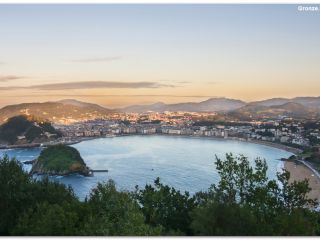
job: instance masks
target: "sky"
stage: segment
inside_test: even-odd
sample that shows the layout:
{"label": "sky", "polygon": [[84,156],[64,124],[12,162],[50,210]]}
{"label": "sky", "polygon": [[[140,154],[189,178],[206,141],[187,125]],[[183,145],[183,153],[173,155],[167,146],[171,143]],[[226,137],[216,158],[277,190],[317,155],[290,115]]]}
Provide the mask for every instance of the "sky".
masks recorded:
{"label": "sky", "polygon": [[0,4],[0,106],[25,102],[42,102],[71,98],[100,104],[111,108],[137,104],[160,102],[169,103],[206,100],[211,97],[224,97],[252,101],[276,97],[320,96],[320,12],[298,11],[297,5],[285,5],[185,4],[152,5],[142,4],[100,4],[21,5]]}

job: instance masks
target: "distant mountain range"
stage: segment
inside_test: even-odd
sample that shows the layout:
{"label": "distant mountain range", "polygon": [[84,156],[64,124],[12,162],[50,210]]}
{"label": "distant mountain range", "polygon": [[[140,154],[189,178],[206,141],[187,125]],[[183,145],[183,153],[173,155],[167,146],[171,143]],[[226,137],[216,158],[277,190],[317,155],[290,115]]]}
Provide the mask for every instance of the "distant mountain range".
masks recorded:
{"label": "distant mountain range", "polygon": [[131,112],[141,113],[153,111],[153,112],[176,111],[201,112],[211,112],[224,113],[231,117],[245,119],[268,117],[276,117],[280,115],[284,115],[294,117],[318,117],[320,113],[320,97],[297,97],[292,99],[282,98],[274,98],[261,101],[249,102],[245,102],[240,100],[224,98],[211,98],[205,101],[199,102],[192,102],[171,104],[167,104],[160,102],[147,105],[134,105],[123,108],[113,109],[106,108],[96,104],[83,102],[72,99],[66,99],[55,102],[33,103],[25,103],[14,105],[10,105],[0,109],[0,123],[5,121],[10,117],[23,114],[31,115],[47,119],[53,122],[58,122],[62,119],[71,119],[78,120],[99,118],[115,112],[122,112],[133,113]]}
{"label": "distant mountain range", "polygon": [[268,105],[271,103],[268,101],[266,105],[251,103],[233,111],[229,112],[229,116],[233,117],[237,119],[248,120],[252,119],[271,118],[276,118],[280,116],[285,116],[295,118],[315,118],[320,116],[320,109],[315,107],[311,107],[294,102],[287,102],[283,104],[277,105]]}
{"label": "distant mountain range", "polygon": [[231,99],[225,98],[211,98],[207,100],[200,102],[192,102],[172,104],[166,104],[161,102],[149,105],[135,105],[120,109],[117,111],[124,112],[137,112],[139,113],[151,111],[163,112],[166,111],[177,111],[200,112],[224,112],[233,110],[237,109],[246,105],[246,103],[240,100]]}
{"label": "distant mountain range", "polygon": [[144,112],[153,111],[161,112],[168,111],[178,111],[201,112],[210,112],[225,113],[230,117],[246,120],[264,118],[275,118],[279,116],[285,116],[299,118],[311,118],[320,116],[320,97],[297,97],[292,99],[286,98],[273,98],[262,101],[246,102],[239,100],[224,98],[211,98],[205,101],[195,103],[195,102],[172,104],[159,103],[148,105],[135,105],[116,110],[122,112],[136,112],[140,113]]}
{"label": "distant mountain range", "polygon": [[285,104],[291,102],[300,104],[306,107],[320,108],[320,97],[297,97],[295,98],[290,99],[284,98],[274,98],[261,101],[252,102],[252,104],[254,104],[264,106],[269,106],[280,105]]}

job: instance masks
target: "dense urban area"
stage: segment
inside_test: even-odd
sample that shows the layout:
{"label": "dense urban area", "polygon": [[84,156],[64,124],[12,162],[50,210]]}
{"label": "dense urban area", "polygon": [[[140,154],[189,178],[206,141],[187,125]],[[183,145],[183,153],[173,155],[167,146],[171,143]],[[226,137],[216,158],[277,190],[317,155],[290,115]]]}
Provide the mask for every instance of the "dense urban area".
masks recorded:
{"label": "dense urban area", "polygon": [[86,120],[79,122],[73,121],[73,119],[67,119],[63,120],[64,124],[55,124],[53,125],[63,133],[64,141],[73,141],[85,137],[110,137],[120,135],[141,134],[145,135],[152,134],[161,134],[210,137],[225,138],[233,138],[250,141],[258,140],[281,144],[293,147],[300,148],[306,147],[320,143],[320,121],[296,120],[291,118],[285,117],[275,120],[268,119],[260,121],[240,121],[220,122],[209,119],[216,114],[212,113],[168,112],[159,113],[151,113],[140,114],[138,113],[126,114],[111,114],[107,119]]}

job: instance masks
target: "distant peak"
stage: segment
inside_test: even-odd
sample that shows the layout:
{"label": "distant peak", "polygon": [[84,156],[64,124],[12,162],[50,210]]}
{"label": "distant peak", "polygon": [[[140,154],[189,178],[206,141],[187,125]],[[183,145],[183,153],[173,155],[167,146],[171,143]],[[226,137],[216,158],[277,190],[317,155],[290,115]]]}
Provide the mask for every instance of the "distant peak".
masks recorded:
{"label": "distant peak", "polygon": [[151,104],[153,105],[165,105],[165,103],[163,102],[157,102],[155,103]]}
{"label": "distant peak", "polygon": [[59,103],[71,105],[81,107],[83,107],[97,105],[97,104],[85,102],[74,99],[62,99],[64,100],[60,100],[56,102]]}
{"label": "distant peak", "polygon": [[74,99],[63,99],[56,102],[63,103],[84,103],[84,102]]}

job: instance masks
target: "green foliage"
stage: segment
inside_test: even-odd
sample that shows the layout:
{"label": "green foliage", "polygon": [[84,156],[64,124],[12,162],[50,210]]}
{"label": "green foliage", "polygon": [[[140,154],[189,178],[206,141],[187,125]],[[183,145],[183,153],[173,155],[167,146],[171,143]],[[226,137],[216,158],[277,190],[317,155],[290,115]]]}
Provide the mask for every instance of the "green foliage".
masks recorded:
{"label": "green foliage", "polygon": [[26,139],[30,142],[34,141],[34,140],[43,134],[43,133],[42,129],[33,125],[29,127],[25,133],[25,135]]}
{"label": "green foliage", "polygon": [[154,182],[154,186],[150,185],[146,185],[144,189],[136,191],[136,198],[138,201],[142,211],[146,218],[146,223],[152,226],[163,226],[163,234],[184,234],[191,235],[191,229],[189,228],[191,220],[189,213],[195,206],[194,198],[190,197],[188,191],[183,194],[173,188],[170,187],[161,183],[158,177]]}
{"label": "green foliage", "polygon": [[47,202],[42,202],[37,204],[35,208],[29,208],[19,219],[18,223],[16,227],[11,234],[15,235],[36,236],[68,236],[77,235],[79,230],[79,224],[81,213],[75,208],[76,204],[64,202],[60,204],[50,204]]}
{"label": "green foliage", "polygon": [[[306,181],[289,183],[290,174],[286,171],[277,174],[277,180],[269,180],[266,176],[267,167],[266,162],[260,159],[255,159],[255,168],[251,167],[247,158],[243,156],[235,157],[231,154],[227,154],[225,162],[216,157],[216,167],[220,176],[220,180],[218,184],[211,187],[208,192],[208,196],[202,195],[203,199],[200,206],[192,211],[193,221],[191,225],[194,230],[195,234],[202,235],[315,235],[317,227],[317,213],[311,210],[318,204],[313,200],[308,198],[307,194],[310,190],[307,179]],[[309,225],[303,229],[300,224]]]}
{"label": "green foliage", "polygon": [[27,173],[23,172],[21,165],[18,161],[14,159],[10,160],[7,155],[0,159],[0,235],[8,235],[10,231],[14,226],[16,224],[16,220],[20,213],[22,212],[26,205],[30,204],[30,198],[31,196],[29,191],[30,187],[30,180]]}
{"label": "green foliage", "polygon": [[13,144],[17,141],[17,136],[19,136],[23,134],[30,126],[31,128],[32,123],[30,121],[29,122],[25,116],[17,116],[10,118],[7,122],[0,126],[0,140]]}
{"label": "green foliage", "polygon": [[315,136],[309,135],[307,137],[309,141],[312,146],[317,145],[319,145],[320,143],[320,139]]}
{"label": "green foliage", "polygon": [[125,235],[129,236],[148,235],[159,235],[160,231],[160,228],[154,228],[145,224],[143,215],[139,208],[138,204],[134,200],[129,193],[117,191],[114,182],[110,180],[105,184],[99,183],[97,187],[91,191],[89,202],[87,202],[89,210],[89,213],[86,218],[86,222],[82,230],[82,235],[97,235],[104,236],[102,235],[116,236]]}
{"label": "green foliage", "polygon": [[61,137],[62,135],[62,133],[54,128],[51,124],[51,123],[44,121],[40,121],[42,122],[38,122],[39,126],[43,129],[44,132],[47,132],[52,134],[56,134],[57,137]]}
{"label": "green foliage", "polygon": [[60,144],[56,145],[50,146],[42,151],[35,164],[33,167],[33,172],[40,168],[45,171],[55,171],[59,172],[66,171],[81,171],[85,169],[85,163],[77,149],[70,146]]}
{"label": "green foliage", "polygon": [[224,161],[216,157],[216,168],[220,176],[220,181],[205,192],[199,192],[190,197],[187,192],[182,193],[171,187],[161,184],[159,178],[151,185],[146,185],[144,189],[138,189],[134,192],[118,191],[111,180],[106,183],[99,183],[91,192],[89,198],[81,202],[75,196],[71,188],[45,178],[39,181],[34,180],[30,175],[23,171],[20,163],[14,159],[9,159],[7,155],[0,159],[0,235],[49,236],[70,236],[74,235],[111,236],[181,235],[220,236],[298,236],[320,235],[320,214],[312,209],[318,204],[313,200],[308,198],[307,194],[310,190],[307,180],[299,182],[289,183],[290,174],[286,171],[277,174],[277,180],[269,180],[266,175],[267,168],[266,161],[259,159],[255,159],[255,165],[251,166],[247,158],[241,155],[236,157],[228,153]]}
{"label": "green foliage", "polygon": [[77,200],[70,188],[66,189],[64,185],[56,183],[50,182],[46,179],[43,181],[36,181],[24,171],[22,169],[21,163],[14,159],[9,159],[7,155],[0,159],[0,235],[8,235],[12,233],[16,226],[21,215],[22,214],[29,209],[33,209],[39,202],[47,202],[53,204],[58,204],[64,201],[67,202],[73,202]]}
{"label": "green foliage", "polygon": [[262,136],[267,137],[274,137],[275,136],[271,131],[265,130],[267,131],[256,131],[256,133]]}
{"label": "green foliage", "polygon": [[267,169],[267,165],[265,161],[260,159],[259,158],[255,160],[255,168],[252,167],[249,162],[247,157],[241,155],[235,158],[232,154],[226,154],[226,160],[224,161],[216,157],[216,168],[220,176],[220,180],[217,186],[212,184],[211,191],[214,191],[216,197],[218,201],[223,202],[230,203],[237,203],[237,202],[250,204],[254,196],[258,196],[264,193],[263,188],[267,181],[266,173]]}
{"label": "green foliage", "polygon": [[319,169],[320,169],[320,152],[318,147],[314,147],[308,150],[308,152],[307,157],[304,159],[310,162],[314,165]]}
{"label": "green foliage", "polygon": [[261,227],[257,218],[248,207],[233,203],[229,204],[220,203],[215,201],[209,201],[205,206],[201,206],[195,209],[192,214],[193,221],[191,225],[194,230],[194,235],[217,236],[234,236],[255,235],[259,235],[259,230]]}
{"label": "green foliage", "polygon": [[61,137],[61,133],[53,128],[51,124],[48,122],[35,118],[31,116],[19,115],[20,116],[15,116],[8,119],[5,123],[0,126],[0,140],[6,143],[15,144],[18,140],[18,136],[25,136],[28,143],[32,143],[36,138],[46,138],[45,133],[46,132],[53,134],[57,137]]}

